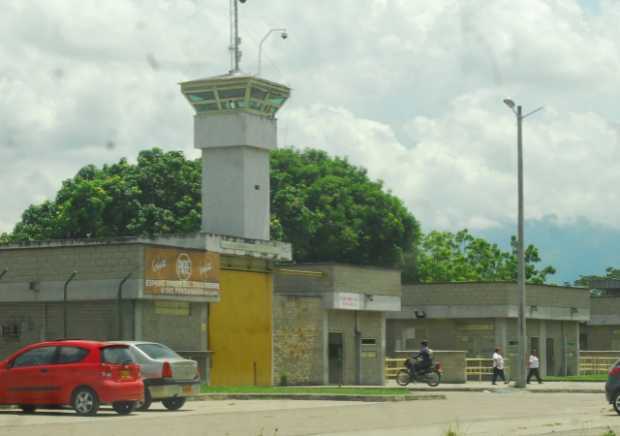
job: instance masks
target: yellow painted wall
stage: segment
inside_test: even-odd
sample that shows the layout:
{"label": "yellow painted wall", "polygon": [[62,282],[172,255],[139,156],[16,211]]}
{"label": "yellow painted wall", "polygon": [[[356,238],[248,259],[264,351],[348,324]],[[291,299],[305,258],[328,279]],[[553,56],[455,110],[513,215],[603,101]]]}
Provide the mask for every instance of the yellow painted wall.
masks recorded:
{"label": "yellow painted wall", "polygon": [[210,304],[209,325],[209,348],[212,352],[211,385],[218,386],[272,385],[272,274],[231,270],[221,270],[221,302]]}

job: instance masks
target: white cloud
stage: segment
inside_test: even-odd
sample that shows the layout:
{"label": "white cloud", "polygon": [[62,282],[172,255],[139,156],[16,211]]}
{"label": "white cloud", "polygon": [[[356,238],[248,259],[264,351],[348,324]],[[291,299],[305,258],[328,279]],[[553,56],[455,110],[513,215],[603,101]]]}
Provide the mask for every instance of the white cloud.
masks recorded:
{"label": "white cloud", "polygon": [[[346,109],[315,105],[308,109],[291,110],[282,116],[281,123],[286,126],[287,136],[297,138],[295,145],[319,147],[339,156],[348,156],[352,163],[367,167],[371,177],[384,180],[387,187],[404,200],[426,227],[486,229],[513,221],[516,213],[516,125],[514,116],[499,103],[502,96],[490,93],[475,93],[457,98],[446,113],[437,118],[415,117],[404,127],[417,146],[408,148],[401,144],[389,126],[372,120],[357,118]],[[601,207],[601,203],[614,204],[620,200],[620,195],[611,188],[620,182],[620,176],[609,163],[617,160],[620,149],[617,128],[595,113],[564,113],[551,108],[547,112],[527,119],[524,126],[525,184],[526,218],[540,219],[555,214],[561,222],[575,222],[579,217],[586,216],[596,222],[615,227],[620,223],[620,212]]]}
{"label": "white cloud", "polygon": [[[544,104],[546,111],[526,121],[526,213],[531,218],[554,214],[562,221],[583,217],[620,228],[617,212],[600,206],[614,204],[617,179],[613,166],[618,150],[619,89],[616,82],[620,72],[620,3],[611,0],[601,1],[599,15],[589,15],[574,0],[456,1],[314,0],[306,3],[251,0],[241,6],[243,65],[248,71],[255,71],[258,42],[269,28],[287,26],[290,35],[286,42],[274,37],[264,44],[263,74],[293,86],[293,98],[281,112],[280,135],[281,143],[322,147],[364,166],[404,200],[427,228],[489,228],[515,219],[514,120],[500,100],[509,94],[529,109]],[[139,150],[153,146],[184,150],[191,154],[192,112],[177,90],[180,81],[227,71],[228,0],[131,1],[113,2],[54,0],[44,2],[5,0],[0,18],[0,160],[3,165],[0,175],[0,231],[10,230],[28,204],[53,196],[62,181],[84,165],[114,161],[125,155],[133,159]]]}

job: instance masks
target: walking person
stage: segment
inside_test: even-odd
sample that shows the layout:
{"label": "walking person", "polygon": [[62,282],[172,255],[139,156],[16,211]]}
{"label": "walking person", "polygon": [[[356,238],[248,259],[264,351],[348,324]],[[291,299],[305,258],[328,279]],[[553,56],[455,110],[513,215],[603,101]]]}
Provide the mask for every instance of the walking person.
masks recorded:
{"label": "walking person", "polygon": [[493,369],[492,384],[495,385],[498,377],[502,379],[505,384],[509,384],[505,377],[504,370],[504,359],[501,353],[501,349],[496,347],[493,357]]}
{"label": "walking person", "polygon": [[541,380],[539,371],[540,363],[537,354],[536,350],[532,350],[531,354],[530,354],[528,367],[527,384],[529,384],[532,376],[535,376],[539,384],[542,384],[542,380]]}

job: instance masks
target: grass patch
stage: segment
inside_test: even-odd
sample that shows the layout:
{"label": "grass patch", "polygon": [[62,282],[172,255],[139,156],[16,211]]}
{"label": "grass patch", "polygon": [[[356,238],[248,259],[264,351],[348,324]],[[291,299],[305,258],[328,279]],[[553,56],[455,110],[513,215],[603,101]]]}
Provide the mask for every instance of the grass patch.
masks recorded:
{"label": "grass patch", "polygon": [[258,386],[224,387],[202,385],[201,390],[202,393],[242,394],[293,394],[342,395],[381,395],[400,396],[409,394],[408,389],[402,388],[366,388],[344,387],[302,387],[264,386],[266,387]]}
{"label": "grass patch", "polygon": [[[548,376],[543,379],[543,381],[556,382],[606,382],[608,378],[607,374],[597,374],[593,375],[586,375],[564,376]],[[536,382],[533,379],[532,382]]]}

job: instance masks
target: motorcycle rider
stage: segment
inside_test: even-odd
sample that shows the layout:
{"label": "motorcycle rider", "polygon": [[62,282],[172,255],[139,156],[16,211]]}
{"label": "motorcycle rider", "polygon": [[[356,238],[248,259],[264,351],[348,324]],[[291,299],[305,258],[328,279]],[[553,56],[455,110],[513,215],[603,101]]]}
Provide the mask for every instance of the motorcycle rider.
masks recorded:
{"label": "motorcycle rider", "polygon": [[415,363],[413,367],[414,373],[422,374],[428,370],[432,365],[432,360],[430,348],[428,346],[428,341],[424,339],[421,343],[421,347],[419,352],[412,355],[412,358]]}

